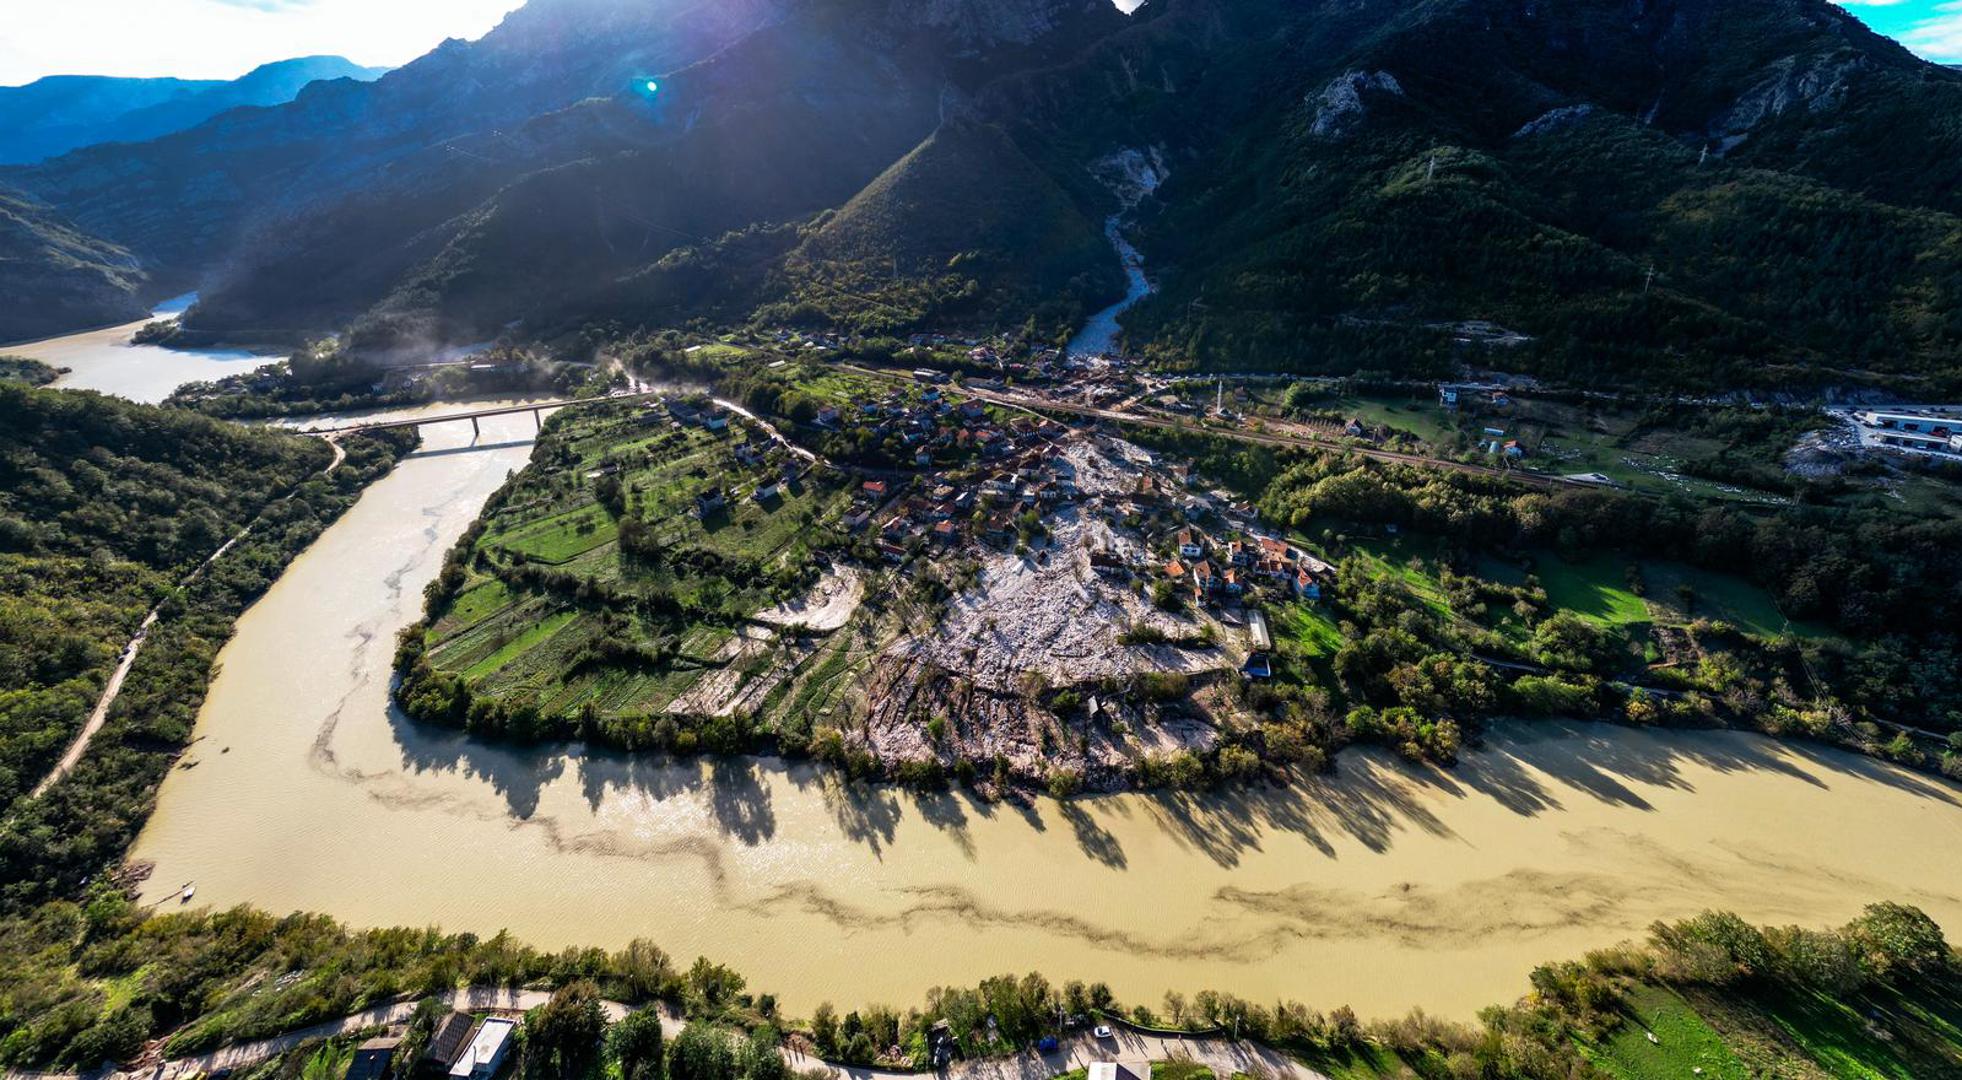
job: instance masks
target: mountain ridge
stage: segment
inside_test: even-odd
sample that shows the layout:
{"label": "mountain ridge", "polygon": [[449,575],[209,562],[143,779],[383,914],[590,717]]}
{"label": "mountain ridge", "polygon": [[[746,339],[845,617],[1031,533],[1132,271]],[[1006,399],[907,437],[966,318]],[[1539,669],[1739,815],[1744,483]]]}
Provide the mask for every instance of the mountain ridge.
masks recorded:
{"label": "mountain ridge", "polygon": [[29,165],[97,144],[142,142],[194,126],[226,110],[247,106],[272,106],[292,100],[304,87],[316,81],[345,78],[371,82],[389,69],[359,65],[339,56],[317,55],[266,63],[233,80],[200,80],[73,75],[48,76],[18,87],[0,87],[0,164]]}
{"label": "mountain ridge", "polygon": [[[1581,0],[1555,8],[1523,0],[1164,0],[1125,17],[1100,0],[751,0],[725,5],[535,0],[478,43],[451,43],[368,88],[316,85],[277,117],[221,120],[145,146],[81,154],[41,169],[0,171],[81,225],[138,253],[154,279],[205,288],[186,324],[219,338],[356,328],[355,340],[379,349],[510,334],[547,340],[599,321],[625,326],[760,316],[868,331],[1021,328],[1054,339],[1114,289],[1116,255],[1091,241],[1116,204],[1092,165],[1124,149],[1162,154],[1172,178],[1131,212],[1133,237],[1160,288],[1123,317],[1129,347],[1175,366],[1429,375],[1497,363],[1564,381],[1685,379],[1684,385],[1879,383],[1930,391],[1962,381],[1962,254],[1953,238],[1962,209],[1962,75],[1921,61],[1823,0]],[[1470,319],[1500,322],[1521,332],[1505,354],[1469,353],[1433,328]]]}

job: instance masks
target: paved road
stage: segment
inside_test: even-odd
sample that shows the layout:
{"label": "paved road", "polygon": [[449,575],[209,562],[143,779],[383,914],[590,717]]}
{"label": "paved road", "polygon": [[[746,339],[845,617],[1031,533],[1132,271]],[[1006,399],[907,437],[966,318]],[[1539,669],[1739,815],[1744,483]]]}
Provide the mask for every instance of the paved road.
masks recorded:
{"label": "paved road", "polygon": [[[1066,1038],[1056,1052],[1045,1055],[1030,1052],[1004,1057],[958,1062],[939,1075],[944,1080],[1042,1080],[1099,1060],[1144,1061],[1188,1058],[1211,1067],[1222,1080],[1240,1072],[1294,1080],[1328,1080],[1271,1048],[1222,1038],[1160,1036],[1119,1029],[1111,1040],[1100,1040],[1085,1032]],[[242,1043],[204,1054],[88,1076],[88,1080],[175,1080],[253,1065],[315,1041],[410,1021],[418,1002],[402,1000],[270,1038]],[[451,1007],[464,1011],[524,1011],[546,1003],[550,991],[471,988],[435,995]],[[787,1048],[783,1054],[794,1071],[824,1073],[841,1080],[921,1080],[924,1074],[832,1064]],[[4,1080],[84,1080],[79,1074],[7,1070]],[[672,1040],[687,1022],[662,1005],[663,1032]],[[617,1021],[631,1010],[624,1004],[608,1001],[601,1003],[609,1019]]]}

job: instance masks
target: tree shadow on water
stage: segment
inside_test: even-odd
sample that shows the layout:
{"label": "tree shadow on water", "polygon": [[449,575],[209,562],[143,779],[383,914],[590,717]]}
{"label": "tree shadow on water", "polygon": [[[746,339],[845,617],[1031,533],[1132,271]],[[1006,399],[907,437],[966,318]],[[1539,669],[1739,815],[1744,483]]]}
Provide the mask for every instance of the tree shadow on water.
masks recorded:
{"label": "tree shadow on water", "polygon": [[529,820],[537,813],[542,788],[560,777],[564,771],[567,756],[559,750],[489,742],[463,731],[422,723],[409,716],[391,701],[388,707],[388,722],[405,768],[413,773],[448,773],[478,779],[486,783],[504,802],[511,815],[520,820]]}

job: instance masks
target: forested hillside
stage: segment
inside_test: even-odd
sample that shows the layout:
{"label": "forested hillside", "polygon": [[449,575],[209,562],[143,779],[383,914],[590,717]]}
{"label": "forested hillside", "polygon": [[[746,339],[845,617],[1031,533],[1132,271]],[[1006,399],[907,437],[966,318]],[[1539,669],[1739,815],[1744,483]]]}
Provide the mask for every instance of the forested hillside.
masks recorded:
{"label": "forested hillside", "polygon": [[0,296],[5,296],[7,313],[0,317],[0,341],[32,339],[70,329],[136,320],[148,312],[137,295],[146,278],[138,259],[120,247],[84,233],[46,205],[25,194],[0,186]]}
{"label": "forested hillside", "polygon": [[[1125,316],[1128,345],[1170,366],[1434,375],[1467,367],[1524,371],[1569,382],[1805,393],[1878,387],[1916,397],[1944,397],[1962,377],[1962,197],[1952,165],[1962,150],[1962,73],[1921,61],[1825,0],[1653,2],[1161,0],[1125,17],[1101,0],[964,0],[918,8],[875,0],[753,0],[727,5],[534,0],[479,43],[453,43],[370,86],[326,83],[264,114],[234,114],[156,143],[91,150],[1,174],[92,232],[126,246],[159,284],[204,286],[186,326],[210,338],[284,340],[349,328],[365,353],[512,336],[550,342],[592,327],[759,320],[872,331],[1022,329],[1059,340],[1117,292],[1117,258],[1098,233],[1123,203],[1098,165],[1127,150],[1162,165],[1164,181],[1127,221],[1160,290]],[[1466,344],[1456,328],[1477,319],[1513,330],[1503,346]]]}
{"label": "forested hillside", "polygon": [[[325,442],[218,422],[190,412],[136,405],[90,393],[36,390],[0,382],[0,687],[0,906],[55,895],[120,858],[174,749],[188,737],[216,649],[229,636],[231,620],[407,443],[402,439],[355,439],[345,464],[323,476],[334,455]],[[40,798],[27,798],[84,723],[146,611],[160,604],[163,613],[118,699],[117,709],[76,772]],[[190,573],[250,523],[251,535],[185,585]]]}

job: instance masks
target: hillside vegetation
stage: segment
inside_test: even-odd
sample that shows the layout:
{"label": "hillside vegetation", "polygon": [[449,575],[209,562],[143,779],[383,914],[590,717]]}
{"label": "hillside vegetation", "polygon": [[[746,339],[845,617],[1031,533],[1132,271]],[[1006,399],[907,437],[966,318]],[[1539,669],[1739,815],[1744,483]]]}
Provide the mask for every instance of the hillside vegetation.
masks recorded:
{"label": "hillside vegetation", "polygon": [[33,339],[76,328],[132,321],[148,312],[137,295],[147,279],[138,259],[125,249],[83,232],[42,201],[0,185],[0,295],[6,298],[6,313],[0,316],[0,341]]}
{"label": "hillside vegetation", "polygon": [[[334,456],[324,443],[82,392],[33,390],[0,382],[0,686],[0,879],[0,909],[13,910],[56,895],[120,862],[176,749],[187,741],[216,652],[230,634],[231,620],[409,443],[405,438],[351,440],[346,463],[322,476]],[[38,799],[28,795],[82,727],[128,642],[152,606],[162,612],[104,727],[76,770]],[[192,571],[250,523],[250,535],[187,583]]]}

